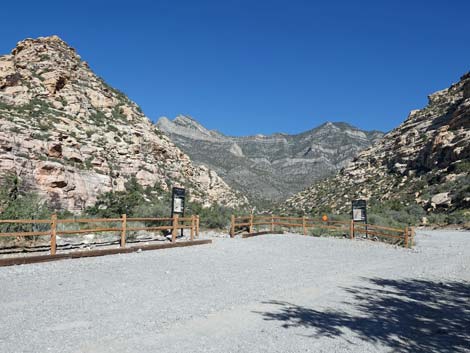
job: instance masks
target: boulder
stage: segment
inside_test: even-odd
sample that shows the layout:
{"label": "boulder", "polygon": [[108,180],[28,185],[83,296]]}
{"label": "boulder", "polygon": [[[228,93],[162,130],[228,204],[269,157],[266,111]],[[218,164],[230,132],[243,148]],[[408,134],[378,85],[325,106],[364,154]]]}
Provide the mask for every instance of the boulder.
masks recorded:
{"label": "boulder", "polygon": [[444,193],[439,193],[434,195],[431,199],[431,203],[436,206],[450,206],[452,200],[449,194],[449,192],[442,192]]}

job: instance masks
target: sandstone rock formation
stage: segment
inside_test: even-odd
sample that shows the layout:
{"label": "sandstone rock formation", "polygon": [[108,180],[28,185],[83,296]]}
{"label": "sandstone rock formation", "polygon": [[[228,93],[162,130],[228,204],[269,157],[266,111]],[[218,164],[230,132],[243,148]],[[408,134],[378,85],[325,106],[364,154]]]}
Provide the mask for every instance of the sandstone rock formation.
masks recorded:
{"label": "sandstone rock formation", "polygon": [[395,200],[404,206],[419,205],[428,213],[444,211],[449,212],[459,210],[470,218],[470,147],[470,74],[465,74],[460,81],[449,88],[435,93],[429,96],[429,103],[424,109],[412,111],[404,122],[375,145],[362,152],[335,176],[314,184],[313,186],[289,199],[286,207],[302,209],[308,211],[324,207],[331,208],[334,213],[349,213],[351,198],[363,198],[382,203],[386,201]]}
{"label": "sandstone rock formation", "polygon": [[202,166],[195,166],[188,157],[151,123],[138,106],[122,93],[106,84],[103,80],[94,74],[86,62],[82,61],[77,52],[56,36],[24,40],[18,43],[11,54],[0,57],[0,176],[9,173],[15,173],[23,179],[28,187],[53,203],[57,207],[78,213],[95,202],[98,194],[112,190],[123,190],[125,182],[133,175],[143,185],[156,185],[167,191],[172,185],[184,185],[189,188],[193,199],[207,205],[216,203],[231,206],[243,204],[247,200],[234,192],[214,171]]}
{"label": "sandstone rock formation", "polygon": [[360,151],[368,147],[384,135],[377,131],[365,132],[344,123],[326,123],[314,129],[297,135],[277,134],[267,136],[261,135],[242,137],[226,136],[216,131],[208,130],[191,117],[179,116],[172,121],[164,117],[157,122],[157,126],[163,131],[184,151],[196,162],[212,167],[232,187],[245,192],[254,199],[282,200],[310,185],[314,181],[333,174],[343,167]]}

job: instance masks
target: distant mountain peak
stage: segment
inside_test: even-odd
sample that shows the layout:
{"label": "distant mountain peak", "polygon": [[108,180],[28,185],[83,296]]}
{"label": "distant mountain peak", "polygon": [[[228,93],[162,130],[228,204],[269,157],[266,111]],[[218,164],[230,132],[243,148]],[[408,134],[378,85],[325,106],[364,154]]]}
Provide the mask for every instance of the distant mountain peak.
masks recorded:
{"label": "distant mountain peak", "polygon": [[157,121],[156,126],[161,130],[168,133],[176,133],[194,139],[207,139],[211,140],[221,138],[223,135],[217,131],[213,130],[208,130],[194,118],[186,115],[179,115],[173,120],[171,120],[166,117],[162,117]]}
{"label": "distant mountain peak", "polygon": [[156,125],[197,162],[206,165],[218,172],[231,186],[247,193],[254,198],[281,199],[310,185],[314,180],[330,175],[342,167],[362,150],[372,144],[381,137],[381,134],[372,134],[351,126],[346,123],[328,122],[308,131],[293,135],[282,133],[277,133],[269,135],[259,134],[248,136],[227,136],[212,130],[208,130],[193,118],[186,116],[179,116],[172,120],[160,118]]}

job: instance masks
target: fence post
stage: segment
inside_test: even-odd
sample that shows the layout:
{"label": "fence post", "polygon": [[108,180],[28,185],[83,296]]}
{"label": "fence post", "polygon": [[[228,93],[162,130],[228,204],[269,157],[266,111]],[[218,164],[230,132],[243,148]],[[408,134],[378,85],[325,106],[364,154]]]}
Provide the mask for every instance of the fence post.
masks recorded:
{"label": "fence post", "polygon": [[54,212],[51,217],[51,239],[50,243],[51,251],[50,249],[51,255],[55,255],[56,253],[56,240],[57,220],[57,216]]}
{"label": "fence post", "polygon": [[177,232],[178,226],[178,216],[176,213],[173,217],[172,226],[172,243],[175,243],[176,241]]}
{"label": "fence post", "polygon": [[354,220],[351,219],[350,224],[350,239],[353,240],[355,235],[354,232]]}
{"label": "fence post", "polygon": [[191,217],[191,225],[190,236],[190,240],[192,241],[194,240],[195,224],[195,217],[193,214]]}
{"label": "fence post", "polygon": [[196,237],[199,238],[199,231],[200,219],[198,214],[196,217]]}
{"label": "fence post", "polygon": [[235,216],[233,215],[231,215],[230,233],[230,237],[233,238],[235,234]]}
{"label": "fence post", "polygon": [[404,247],[407,248],[408,248],[408,234],[409,230],[408,226],[405,227],[404,236]]}
{"label": "fence post", "polygon": [[307,235],[306,222],[306,218],[307,217],[303,216],[302,220],[303,234],[306,235]]}
{"label": "fence post", "polygon": [[252,213],[250,216],[249,231],[250,234],[253,233],[253,219],[254,217]]}
{"label": "fence post", "polygon": [[126,236],[127,220],[127,216],[126,214],[122,214],[122,225],[121,234],[120,247],[125,247],[126,245]]}
{"label": "fence post", "polygon": [[270,230],[272,233],[274,230],[274,217],[275,216],[271,215],[271,219]]}

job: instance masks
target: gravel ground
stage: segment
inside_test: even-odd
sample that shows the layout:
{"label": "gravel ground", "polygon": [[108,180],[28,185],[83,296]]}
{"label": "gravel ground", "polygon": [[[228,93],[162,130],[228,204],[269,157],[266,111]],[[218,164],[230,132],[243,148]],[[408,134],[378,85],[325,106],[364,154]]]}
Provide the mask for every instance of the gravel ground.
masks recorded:
{"label": "gravel ground", "polygon": [[21,352],[42,353],[51,352],[179,352],[450,352],[470,352],[470,233],[454,231],[420,231],[417,236],[417,247],[412,250],[367,241],[305,237],[297,235],[266,235],[248,239],[214,238],[213,244],[200,246],[0,268],[0,352],[10,353]]}

